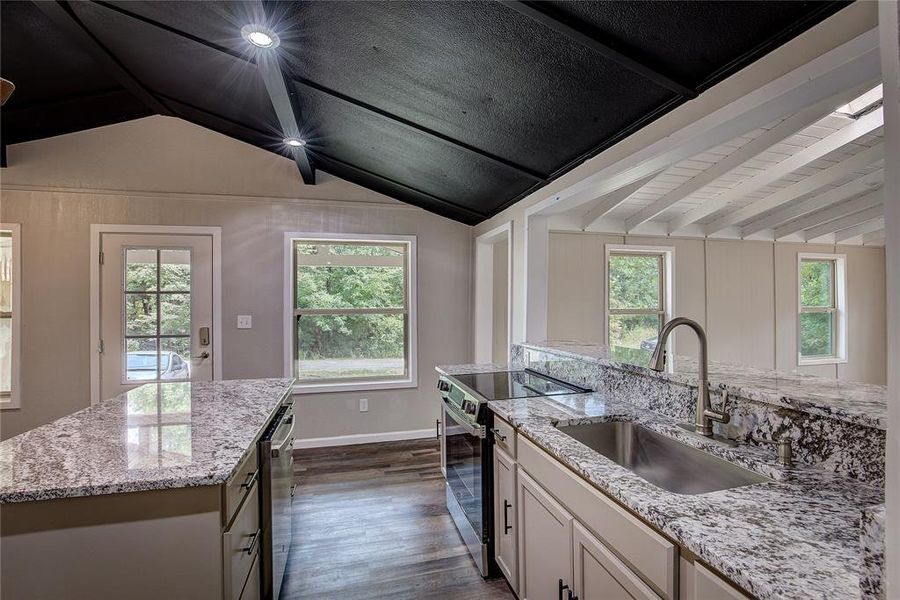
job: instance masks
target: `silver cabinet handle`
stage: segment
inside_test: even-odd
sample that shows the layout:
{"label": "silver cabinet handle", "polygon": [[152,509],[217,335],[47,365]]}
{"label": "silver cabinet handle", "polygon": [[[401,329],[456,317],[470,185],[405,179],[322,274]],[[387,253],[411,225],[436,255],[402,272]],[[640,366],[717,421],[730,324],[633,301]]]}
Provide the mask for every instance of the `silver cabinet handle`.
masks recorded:
{"label": "silver cabinet handle", "polygon": [[295,494],[296,489],[298,484],[294,483],[291,487],[290,493],[290,497],[293,498]]}
{"label": "silver cabinet handle", "polygon": [[251,556],[257,544],[261,531],[259,528],[251,537],[250,544],[246,547],[240,549],[244,552]]}
{"label": "silver cabinet handle", "polygon": [[252,489],[253,486],[257,480],[259,472],[258,468],[257,470],[252,473],[248,474],[247,478],[244,482],[240,484],[240,487],[248,490]]}
{"label": "silver cabinet handle", "polygon": [[440,440],[441,435],[440,426],[441,428],[441,423],[440,419],[436,419],[436,439]]}
{"label": "silver cabinet handle", "polygon": [[505,442],[507,438],[506,437],[506,436],[501,433],[500,430],[496,428],[492,428],[491,431],[494,435],[495,439],[499,439],[501,442]]}

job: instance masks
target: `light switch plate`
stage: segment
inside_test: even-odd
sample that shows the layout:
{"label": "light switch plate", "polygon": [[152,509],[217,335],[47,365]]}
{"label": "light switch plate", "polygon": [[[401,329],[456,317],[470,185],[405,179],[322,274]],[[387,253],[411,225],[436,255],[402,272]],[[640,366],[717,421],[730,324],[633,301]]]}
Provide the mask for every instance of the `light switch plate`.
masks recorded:
{"label": "light switch plate", "polygon": [[368,412],[368,399],[366,398],[361,398],[359,401],[359,408],[360,412]]}
{"label": "light switch plate", "polygon": [[237,329],[248,329],[252,328],[252,315],[237,315]]}

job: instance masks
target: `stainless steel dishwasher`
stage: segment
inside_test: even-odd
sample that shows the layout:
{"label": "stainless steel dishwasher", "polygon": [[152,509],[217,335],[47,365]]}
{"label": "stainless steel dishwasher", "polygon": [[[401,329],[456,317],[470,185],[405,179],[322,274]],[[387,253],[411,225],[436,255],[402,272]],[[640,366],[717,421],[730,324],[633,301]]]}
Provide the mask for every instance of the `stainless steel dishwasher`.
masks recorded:
{"label": "stainless steel dishwasher", "polygon": [[291,541],[292,527],[291,505],[294,492],[293,463],[294,422],[293,405],[289,403],[280,409],[260,440],[259,447],[261,482],[260,494],[261,510],[261,526],[263,537],[261,551],[262,599],[275,600],[279,598]]}

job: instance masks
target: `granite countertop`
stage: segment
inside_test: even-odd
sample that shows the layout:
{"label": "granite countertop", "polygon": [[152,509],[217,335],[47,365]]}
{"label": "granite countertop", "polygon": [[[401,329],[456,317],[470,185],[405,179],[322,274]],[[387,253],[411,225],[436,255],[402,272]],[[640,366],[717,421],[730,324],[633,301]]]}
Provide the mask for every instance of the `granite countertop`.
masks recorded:
{"label": "granite countertop", "polygon": [[[732,395],[865,426],[887,430],[886,386],[844,381],[812,375],[785,372],[717,361],[709,361],[709,379],[712,387],[726,389]],[[668,361],[671,371],[657,372],[648,367],[651,351],[611,348],[605,345],[555,341],[549,342],[520,344],[526,350],[547,351],[666,380],[689,385],[697,386],[698,363],[696,359],[683,356],[670,356]]]}
{"label": "granite countertop", "polygon": [[[845,600],[859,597],[863,565],[860,543],[860,523],[862,511],[885,500],[883,490],[813,467],[785,469],[776,465],[773,450],[744,445],[731,448],[681,430],[675,420],[624,402],[614,402],[596,393],[489,402],[490,408],[526,436],[605,493],[613,497],[701,559],[761,599],[831,598]],[[556,429],[553,423],[574,424],[608,420],[630,420],[772,478],[772,482],[697,495],[682,495],[662,490]],[[509,364],[440,366],[437,371],[450,375],[511,369]]]}
{"label": "granite countertop", "polygon": [[116,397],[11,438],[0,443],[0,504],[94,495],[221,484],[227,481],[251,450],[274,413],[291,391],[293,379],[257,379],[224,381],[146,384]]}

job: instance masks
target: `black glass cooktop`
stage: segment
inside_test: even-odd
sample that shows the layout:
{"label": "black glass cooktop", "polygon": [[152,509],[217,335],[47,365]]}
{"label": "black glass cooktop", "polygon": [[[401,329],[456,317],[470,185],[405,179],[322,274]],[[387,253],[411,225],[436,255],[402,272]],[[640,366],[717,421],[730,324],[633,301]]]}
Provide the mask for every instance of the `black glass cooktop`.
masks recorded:
{"label": "black glass cooktop", "polygon": [[499,400],[540,396],[582,393],[588,390],[560,382],[527,370],[454,375],[454,378],[487,400]]}

